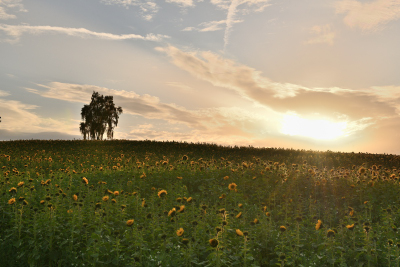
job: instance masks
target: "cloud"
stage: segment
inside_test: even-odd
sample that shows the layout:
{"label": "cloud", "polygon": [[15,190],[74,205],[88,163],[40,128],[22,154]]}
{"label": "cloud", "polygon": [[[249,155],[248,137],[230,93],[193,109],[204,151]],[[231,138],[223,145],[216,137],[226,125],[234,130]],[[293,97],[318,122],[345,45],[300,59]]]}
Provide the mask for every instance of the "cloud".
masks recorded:
{"label": "cloud", "polygon": [[[247,13],[250,11],[260,12],[264,10],[266,7],[270,6],[269,2],[271,1],[269,0],[240,0],[238,5],[247,5],[248,9],[243,9],[242,13]],[[210,0],[210,3],[218,7],[219,8],[228,10],[231,5],[233,0]]]}
{"label": "cloud", "polygon": [[325,43],[333,46],[333,42],[336,35],[334,31],[331,29],[331,25],[327,24],[328,25],[317,25],[312,27],[310,31],[314,36],[305,43],[308,44],[321,44]]}
{"label": "cloud", "polygon": [[19,101],[12,100],[8,100],[0,99],[0,113],[2,118],[1,127],[4,130],[22,133],[27,131],[27,129],[30,133],[47,132],[53,132],[55,128],[60,130],[58,131],[68,134],[72,134],[77,132],[77,123],[71,120],[64,120],[49,118],[44,118],[37,115],[33,112],[36,109],[40,106],[25,104]]}
{"label": "cloud", "polygon": [[216,21],[204,22],[199,25],[204,27],[198,30],[198,31],[202,32],[215,31],[221,30],[224,28],[221,26],[225,26],[226,24],[226,20],[219,20],[221,21]]}
{"label": "cloud", "polygon": [[[204,22],[199,24],[199,27],[187,27],[182,30],[183,31],[193,31],[206,32],[222,30],[225,28],[226,24],[226,20],[219,20],[221,21],[216,21]],[[243,22],[243,20],[235,20],[231,23],[234,24],[242,22]]]}
{"label": "cloud", "polygon": [[101,0],[101,2],[107,5],[116,5],[125,7],[127,9],[131,6],[135,6],[139,7],[140,13],[144,20],[151,21],[156,13],[160,10],[159,6],[155,2],[147,0]]}
{"label": "cloud", "polygon": [[390,92],[385,88],[378,89],[377,87],[363,90],[355,90],[340,88],[310,88],[303,86],[294,84],[273,82],[266,77],[262,76],[261,72],[245,65],[238,64],[232,60],[224,58],[216,54],[209,52],[185,52],[173,46],[163,48],[158,48],[157,51],[162,51],[167,54],[175,65],[188,72],[199,79],[209,82],[215,86],[226,88],[234,91],[244,98],[249,100],[259,105],[270,108],[278,112],[283,113],[290,111],[294,111],[301,115],[306,115],[317,113],[322,116],[333,117],[344,115],[348,116],[350,121],[366,118],[374,118],[374,120],[378,120],[383,117],[391,117],[400,115],[398,87],[392,87]]}
{"label": "cloud", "polygon": [[[172,104],[163,103],[156,97],[148,95],[139,95],[133,92],[110,89],[91,85],[84,85],[53,82],[46,85],[38,85],[38,89],[26,88],[29,92],[37,94],[43,97],[88,104],[93,90],[105,95],[113,95],[115,104],[124,108],[124,114],[139,115],[147,119],[147,123],[135,127],[127,132],[116,129],[115,137],[122,139],[136,139],[169,140],[195,142],[209,142],[227,145],[245,145],[283,147],[314,149],[335,149],[345,151],[362,151],[366,149],[365,143],[371,135],[384,136],[387,131],[385,142],[381,142],[382,146],[378,147],[374,146],[374,151],[382,152],[389,148],[393,150],[391,142],[397,141],[400,124],[396,123],[400,117],[394,114],[394,109],[388,103],[392,100],[395,104],[400,102],[397,98],[396,87],[391,87],[394,95],[384,93],[384,88],[380,88],[378,93],[374,90],[353,96],[354,90],[334,88],[299,90],[292,95],[276,96],[270,94],[271,99],[269,103],[273,110],[267,108],[267,103],[260,102],[260,106],[251,110],[238,107],[223,107],[192,110]],[[292,136],[283,137],[279,127],[282,117],[290,111],[301,117],[311,120],[313,115],[319,118],[324,114],[316,114],[324,104],[329,106],[331,101],[338,105],[333,116],[329,113],[332,122],[346,122],[346,136],[335,142],[318,142],[306,137]],[[251,77],[255,78],[254,83],[266,81],[259,77],[244,66],[236,64],[236,72],[232,67],[233,76],[218,76],[209,69],[198,77],[208,74],[219,80],[220,85],[225,85],[229,89],[233,85],[239,86],[235,90],[243,90],[243,94],[247,94],[240,86],[250,83],[243,81]],[[53,127],[61,132],[76,135],[78,122],[74,121],[70,131],[64,129],[68,122],[58,122],[54,119],[48,118],[44,120],[33,116],[24,115],[19,116],[26,119],[20,123],[16,117],[11,120],[22,125],[37,125],[41,122],[41,129]],[[349,109],[350,114],[340,113],[341,109],[338,103],[344,101],[345,106],[356,106]],[[24,105],[18,109],[32,114],[29,109],[35,110],[36,106]],[[302,109],[309,106],[312,113],[303,114]],[[302,96],[313,98],[309,101],[302,104]],[[181,86],[180,82],[169,82],[168,86]],[[358,109],[362,110],[357,118],[352,112]],[[239,81],[228,82],[235,76],[239,76]],[[9,114],[16,114],[9,108],[6,104],[5,109],[9,110]],[[203,68],[207,69],[207,63],[203,61]],[[396,127],[396,131],[390,129],[389,125]],[[240,77],[246,71],[248,76]],[[191,64],[199,64],[192,59]],[[45,122],[49,124],[45,127],[43,126]],[[366,108],[371,108],[370,113]],[[0,102],[2,108],[4,103]]]}
{"label": "cloud", "polygon": [[341,14],[346,14],[343,20],[345,24],[352,28],[358,27],[364,31],[375,31],[379,29],[382,29],[384,25],[392,21],[400,19],[400,1],[396,0],[377,0],[370,2],[363,3],[363,2],[355,0],[343,0],[335,3],[336,13]]}
{"label": "cloud", "polygon": [[88,30],[84,28],[68,28],[64,27],[44,26],[17,25],[0,24],[0,31],[4,31],[7,35],[12,37],[15,39],[10,39],[6,41],[13,42],[17,42],[24,33],[32,34],[53,33],[65,34],[71,36],[85,38],[97,38],[107,40],[123,40],[134,39],[150,41],[155,41],[159,42],[165,38],[170,38],[165,35],[146,34],[148,35],[144,36],[133,34],[129,34],[117,35],[110,33],[96,32]]}
{"label": "cloud", "polygon": [[[150,120],[163,120],[168,123],[169,128],[173,125],[182,125],[200,135],[219,136],[225,136],[230,138],[230,136],[238,136],[246,138],[252,138],[265,135],[265,129],[273,129],[273,120],[265,116],[268,112],[263,109],[262,115],[241,108],[233,107],[200,109],[196,110],[189,110],[183,107],[173,104],[163,103],[156,97],[148,95],[139,95],[133,92],[105,88],[92,85],[83,85],[53,82],[47,85],[38,85],[40,89],[26,88],[29,92],[37,94],[43,97],[81,103],[85,104],[89,104],[92,92],[96,91],[104,95],[113,95],[115,104],[122,107],[125,114],[139,115]],[[173,86],[182,84],[174,82]]]}
{"label": "cloud", "polygon": [[8,92],[0,90],[0,97],[9,96],[10,94]]}
{"label": "cloud", "polygon": [[165,84],[169,86],[173,87],[186,91],[192,91],[195,90],[191,87],[182,83],[178,82],[166,82]]}
{"label": "cloud", "polygon": [[225,22],[226,28],[225,26],[224,39],[224,52],[229,42],[229,41],[233,26],[236,22],[237,13],[248,14],[254,12],[262,12],[266,7],[270,5],[268,2],[271,0],[211,0],[210,3],[222,9],[227,10],[227,14]]}
{"label": "cloud", "polygon": [[18,12],[27,12],[27,11],[21,3],[20,4],[21,0],[1,0],[0,3],[0,20],[16,19],[16,15],[8,13],[11,9],[13,11],[15,10]]}
{"label": "cloud", "polygon": [[226,21],[226,26],[224,36],[224,52],[229,42],[229,38],[232,30],[234,18],[236,14],[238,6],[242,3],[241,2],[240,0],[232,0],[232,1],[228,9],[228,11]]}
{"label": "cloud", "polygon": [[114,96],[114,101],[118,106],[122,106],[125,113],[142,116],[149,119],[163,119],[171,123],[184,123],[191,127],[203,127],[198,123],[198,119],[196,114],[174,104],[161,103],[159,98],[145,94],[146,95],[139,95],[133,92],[115,90],[92,85],[84,85],[54,82],[53,82],[48,85],[39,85],[39,86],[48,90],[44,91],[30,88],[26,88],[29,92],[37,94],[44,97],[79,103],[89,104],[92,93],[94,91],[104,95],[110,95]]}
{"label": "cloud", "polygon": [[174,3],[179,5],[183,7],[193,7],[194,5],[194,4],[193,0],[166,0],[167,3]]}
{"label": "cloud", "polygon": [[187,27],[182,30],[183,31],[192,31],[197,29],[194,27]]}

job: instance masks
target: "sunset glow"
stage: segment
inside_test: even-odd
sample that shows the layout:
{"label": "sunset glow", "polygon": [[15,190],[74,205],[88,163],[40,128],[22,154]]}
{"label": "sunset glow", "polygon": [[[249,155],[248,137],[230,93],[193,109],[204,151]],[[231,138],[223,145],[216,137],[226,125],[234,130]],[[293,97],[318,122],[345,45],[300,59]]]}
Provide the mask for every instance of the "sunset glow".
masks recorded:
{"label": "sunset glow", "polygon": [[336,139],[340,137],[344,136],[347,124],[346,122],[332,122],[328,120],[316,119],[309,119],[301,118],[295,115],[285,115],[282,122],[282,127],[281,132],[286,135],[297,136],[309,137],[314,139],[323,140],[327,140]]}

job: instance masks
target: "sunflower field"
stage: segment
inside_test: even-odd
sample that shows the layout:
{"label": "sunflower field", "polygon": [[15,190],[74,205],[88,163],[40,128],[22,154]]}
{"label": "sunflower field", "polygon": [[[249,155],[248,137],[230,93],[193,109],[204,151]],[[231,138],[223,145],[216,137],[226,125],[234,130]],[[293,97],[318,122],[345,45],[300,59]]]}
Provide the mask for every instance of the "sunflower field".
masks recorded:
{"label": "sunflower field", "polygon": [[400,156],[383,154],[325,152],[274,148],[230,147],[197,143],[113,140],[115,141],[53,141],[21,140],[0,143],[0,266],[269,266],[400,266]]}

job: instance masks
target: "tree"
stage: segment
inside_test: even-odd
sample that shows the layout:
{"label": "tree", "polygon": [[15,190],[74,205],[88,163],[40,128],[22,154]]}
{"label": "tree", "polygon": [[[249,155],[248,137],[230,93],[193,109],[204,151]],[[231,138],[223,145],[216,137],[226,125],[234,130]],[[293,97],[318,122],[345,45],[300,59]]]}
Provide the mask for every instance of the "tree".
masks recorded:
{"label": "tree", "polygon": [[85,141],[88,137],[93,140],[102,140],[105,132],[107,132],[107,139],[113,139],[113,132],[118,123],[119,115],[123,113],[122,107],[116,107],[113,101],[113,96],[105,96],[101,95],[97,92],[93,91],[90,104],[84,106],[81,110],[81,117],[83,121],[80,124],[80,129]]}

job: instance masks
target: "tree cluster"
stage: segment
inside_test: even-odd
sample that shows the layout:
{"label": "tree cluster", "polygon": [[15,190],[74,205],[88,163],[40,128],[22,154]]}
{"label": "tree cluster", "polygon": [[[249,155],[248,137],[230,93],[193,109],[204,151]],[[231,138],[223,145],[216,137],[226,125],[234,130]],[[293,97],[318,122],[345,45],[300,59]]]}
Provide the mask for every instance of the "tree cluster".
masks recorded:
{"label": "tree cluster", "polygon": [[80,124],[80,131],[86,141],[89,137],[92,140],[102,140],[104,133],[107,133],[107,139],[113,139],[114,129],[118,123],[119,116],[123,111],[121,107],[116,107],[113,101],[113,96],[105,96],[101,95],[97,92],[93,92],[91,99],[91,103],[89,105],[85,105],[81,110],[81,117],[83,121]]}

